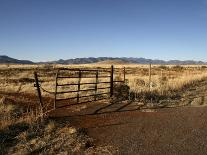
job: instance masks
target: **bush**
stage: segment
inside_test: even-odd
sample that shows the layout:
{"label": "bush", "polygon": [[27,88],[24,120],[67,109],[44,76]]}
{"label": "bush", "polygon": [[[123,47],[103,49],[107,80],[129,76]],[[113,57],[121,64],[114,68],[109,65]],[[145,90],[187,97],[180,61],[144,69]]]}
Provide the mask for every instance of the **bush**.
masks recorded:
{"label": "bush", "polygon": [[207,67],[207,66],[201,66],[202,69],[206,69]]}
{"label": "bush", "polygon": [[129,99],[128,98],[130,87],[127,85],[122,83],[120,84],[115,84],[114,87],[114,99],[117,101],[121,101]]}
{"label": "bush", "polygon": [[177,66],[173,66],[172,69],[176,71],[181,71],[185,68],[179,65],[175,65]]}
{"label": "bush", "polygon": [[158,68],[162,69],[167,70],[169,67],[162,65],[161,64]]}

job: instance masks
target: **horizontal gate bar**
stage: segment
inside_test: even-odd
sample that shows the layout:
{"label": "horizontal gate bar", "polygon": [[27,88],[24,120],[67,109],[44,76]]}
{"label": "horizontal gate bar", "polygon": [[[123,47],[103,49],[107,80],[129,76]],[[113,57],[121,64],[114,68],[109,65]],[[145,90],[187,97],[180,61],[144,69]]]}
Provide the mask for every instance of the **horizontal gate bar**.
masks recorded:
{"label": "horizontal gate bar", "polygon": [[[72,83],[70,84],[58,84],[58,86],[64,86],[75,85],[79,85],[78,83]],[[95,83],[80,83],[81,86],[82,85],[93,84],[97,84]]]}
{"label": "horizontal gate bar", "polygon": [[[81,71],[86,72],[84,71],[90,72],[90,71],[95,72],[99,71],[97,72],[111,72],[106,69],[110,69],[108,68],[101,68],[101,70],[97,69],[98,70],[90,69],[84,69],[76,68],[78,69],[74,68],[59,68],[59,70],[63,70],[76,71]],[[105,70],[104,71],[104,69],[105,69]]]}
{"label": "horizontal gate bar", "polygon": [[[58,78],[79,78],[79,77],[75,77],[67,76],[58,76]],[[99,76],[99,78],[109,78],[111,76]],[[81,77],[82,78],[97,78],[94,76],[89,76],[87,77]]]}
{"label": "horizontal gate bar", "polygon": [[[78,85],[78,83],[70,83],[68,84],[59,84],[56,86],[65,86],[74,85]],[[80,85],[87,85],[91,84],[95,84],[97,83],[80,83]],[[109,82],[99,82],[96,84],[111,83]]]}
{"label": "horizontal gate bar", "polygon": [[[76,90],[72,91],[68,91],[56,92],[56,94],[62,94],[71,93],[78,92],[91,91],[95,91],[94,87],[93,89],[88,89],[78,90],[80,91]],[[111,87],[105,87],[103,88],[96,88],[99,89],[107,89]]]}

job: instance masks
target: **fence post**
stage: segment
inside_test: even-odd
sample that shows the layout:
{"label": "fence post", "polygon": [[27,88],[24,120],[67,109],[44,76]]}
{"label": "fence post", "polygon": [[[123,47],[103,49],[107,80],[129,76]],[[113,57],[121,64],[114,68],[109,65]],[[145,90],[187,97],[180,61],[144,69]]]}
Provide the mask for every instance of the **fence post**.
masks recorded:
{"label": "fence post", "polygon": [[35,86],[37,90],[39,100],[40,104],[41,112],[43,112],[43,106],[41,94],[39,82],[37,72],[34,72],[35,82]]}
{"label": "fence post", "polygon": [[113,95],[113,78],[114,70],[114,66],[112,64],[111,68],[111,72],[110,83],[110,97],[114,96]]}
{"label": "fence post", "polygon": [[96,77],[95,90],[95,94],[94,99],[96,102],[97,96],[97,91],[98,79],[98,69],[96,72]]}
{"label": "fence post", "polygon": [[125,66],[123,70],[124,74],[124,85],[126,81],[126,71]]}
{"label": "fence post", "polygon": [[151,62],[149,65],[149,91],[151,91]]}
{"label": "fence post", "polygon": [[79,78],[78,82],[78,86],[77,99],[77,103],[79,103],[79,99],[80,95],[79,92],[80,94],[80,89],[81,75],[81,70],[79,70],[79,73],[78,78]]}
{"label": "fence post", "polygon": [[56,105],[57,91],[58,81],[58,77],[59,69],[56,74],[56,76],[55,81],[56,79],[55,84],[55,94],[54,94],[55,96],[54,99],[55,97],[54,102],[54,109],[56,109]]}
{"label": "fence post", "polygon": [[168,78],[170,79],[171,78],[170,67],[168,70]]}
{"label": "fence post", "polygon": [[161,95],[163,95],[163,69],[161,69],[161,78],[160,82],[161,86]]}

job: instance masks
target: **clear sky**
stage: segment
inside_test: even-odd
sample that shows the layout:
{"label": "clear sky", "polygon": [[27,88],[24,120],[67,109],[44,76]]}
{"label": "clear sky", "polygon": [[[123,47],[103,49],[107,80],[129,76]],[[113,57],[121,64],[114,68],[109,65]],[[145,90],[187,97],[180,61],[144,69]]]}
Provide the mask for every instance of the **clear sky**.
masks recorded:
{"label": "clear sky", "polygon": [[162,59],[166,60],[173,59],[185,60],[190,59],[207,61],[207,0],[0,0],[0,55],[6,55],[20,59],[27,59],[35,61],[42,61],[73,58],[80,57],[97,57],[101,56],[122,57],[142,57],[156,59]]}

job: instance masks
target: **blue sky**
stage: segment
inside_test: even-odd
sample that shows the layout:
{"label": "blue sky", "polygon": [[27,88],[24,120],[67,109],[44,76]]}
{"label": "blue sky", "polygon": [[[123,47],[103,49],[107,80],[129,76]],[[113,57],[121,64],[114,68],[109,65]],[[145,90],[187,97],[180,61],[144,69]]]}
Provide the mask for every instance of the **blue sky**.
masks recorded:
{"label": "blue sky", "polygon": [[6,55],[20,59],[29,59],[35,61],[42,61],[83,57],[97,57],[101,56],[122,57],[142,57],[156,59],[162,59],[166,60],[173,59],[185,60],[190,59],[207,61],[207,0],[0,0],[0,55]]}

